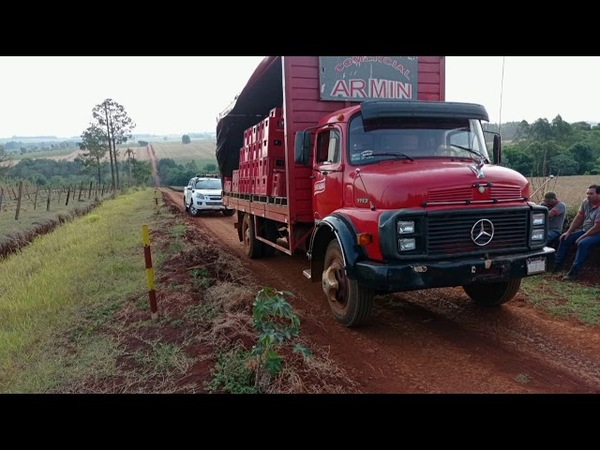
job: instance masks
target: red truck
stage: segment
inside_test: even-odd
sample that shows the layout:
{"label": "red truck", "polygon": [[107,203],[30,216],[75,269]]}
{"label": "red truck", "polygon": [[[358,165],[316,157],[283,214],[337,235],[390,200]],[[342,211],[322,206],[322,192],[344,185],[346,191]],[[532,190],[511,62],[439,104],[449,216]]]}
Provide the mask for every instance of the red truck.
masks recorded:
{"label": "red truck", "polygon": [[346,327],[355,327],[367,321],[376,294],[433,288],[460,286],[474,302],[484,305],[500,305],[515,297],[523,278],[550,270],[554,262],[554,250],[547,246],[547,209],[530,201],[530,182],[522,174],[501,166],[501,135],[483,130],[489,118],[483,105],[445,101],[445,57],[362,56],[328,57],[275,56],[263,59],[235,101],[218,116],[216,155],[222,180],[224,205],[237,210],[237,232],[249,258],[270,257],[277,250],[290,255],[299,250],[307,255],[310,266],[303,274],[312,281],[320,281],[334,317]]}

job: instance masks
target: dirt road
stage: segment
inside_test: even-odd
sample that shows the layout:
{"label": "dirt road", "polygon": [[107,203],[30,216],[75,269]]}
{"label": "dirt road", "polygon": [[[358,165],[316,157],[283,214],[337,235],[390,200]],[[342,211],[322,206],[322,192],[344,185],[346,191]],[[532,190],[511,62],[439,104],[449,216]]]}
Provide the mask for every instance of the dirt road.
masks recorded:
{"label": "dirt road", "polygon": [[[206,229],[218,244],[228,252],[237,255],[263,285],[293,292],[295,296],[289,300],[301,320],[302,336],[313,345],[328,348],[337,365],[344,368],[365,393],[600,393],[600,327],[587,327],[574,322],[554,319],[528,305],[521,294],[500,308],[485,308],[472,304],[461,288],[455,288],[415,291],[377,298],[369,325],[358,329],[348,329],[337,323],[332,317],[319,283],[312,283],[302,276],[302,270],[309,266],[304,255],[290,256],[278,252],[271,258],[251,260],[245,255],[234,226],[236,218],[213,214],[188,219],[196,226]],[[174,203],[185,214],[180,192],[163,189],[164,200]]]}

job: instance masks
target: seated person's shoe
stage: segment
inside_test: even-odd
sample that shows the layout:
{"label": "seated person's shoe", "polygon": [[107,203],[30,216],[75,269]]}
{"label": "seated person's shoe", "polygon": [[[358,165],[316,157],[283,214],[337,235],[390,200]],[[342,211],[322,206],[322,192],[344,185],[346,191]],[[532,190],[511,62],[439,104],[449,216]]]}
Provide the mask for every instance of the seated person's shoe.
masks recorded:
{"label": "seated person's shoe", "polygon": [[571,269],[567,274],[563,276],[563,280],[573,281],[579,278],[579,274]]}

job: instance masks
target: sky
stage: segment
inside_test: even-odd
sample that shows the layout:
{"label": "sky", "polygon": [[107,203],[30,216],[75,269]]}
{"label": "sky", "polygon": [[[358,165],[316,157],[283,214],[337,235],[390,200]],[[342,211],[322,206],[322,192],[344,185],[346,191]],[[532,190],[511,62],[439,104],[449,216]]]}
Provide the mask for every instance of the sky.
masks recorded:
{"label": "sky", "polygon": [[[198,132],[215,132],[216,117],[235,99],[261,60],[261,56],[122,56],[115,57],[95,56],[0,56],[0,138],[43,136],[79,137],[92,121],[92,109],[109,97],[121,105],[136,124],[132,134],[180,135]],[[531,123],[542,117],[551,122],[558,114],[566,122],[600,122],[600,56],[559,57],[555,56],[466,56],[448,56],[446,60],[446,100],[479,103],[486,107],[492,124],[525,120]]]}

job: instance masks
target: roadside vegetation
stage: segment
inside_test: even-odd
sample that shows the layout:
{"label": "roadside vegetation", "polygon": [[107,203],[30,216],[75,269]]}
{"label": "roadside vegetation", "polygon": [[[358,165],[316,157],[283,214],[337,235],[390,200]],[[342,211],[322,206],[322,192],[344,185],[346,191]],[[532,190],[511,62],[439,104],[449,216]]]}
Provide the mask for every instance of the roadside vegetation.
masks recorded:
{"label": "roadside vegetation", "polygon": [[[354,383],[321,351],[312,351],[302,340],[301,323],[285,299],[288,293],[256,284],[239,260],[222,252],[197,230],[189,230],[182,216],[164,206],[154,190],[145,187],[105,201],[88,214],[64,224],[51,233],[37,238],[20,252],[0,259],[0,318],[0,392],[7,393],[320,393],[355,392]],[[158,319],[152,319],[142,240],[142,225],[150,228],[152,258],[156,284]]]}

